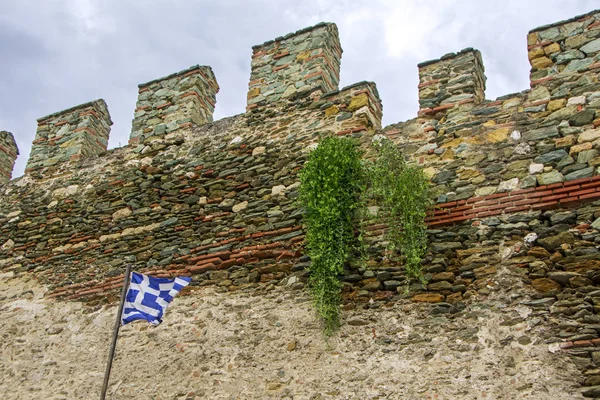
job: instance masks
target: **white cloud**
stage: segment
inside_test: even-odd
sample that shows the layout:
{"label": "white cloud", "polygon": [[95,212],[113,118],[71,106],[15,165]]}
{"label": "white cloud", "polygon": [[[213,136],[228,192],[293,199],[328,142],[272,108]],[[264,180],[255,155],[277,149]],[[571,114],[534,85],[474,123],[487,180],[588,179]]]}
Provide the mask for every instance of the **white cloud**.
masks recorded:
{"label": "white cloud", "polygon": [[[451,3],[445,0],[440,2],[406,1],[384,1],[383,9],[379,13],[385,27],[385,41],[389,57],[399,58],[410,55],[422,58],[426,57],[428,49],[427,44],[433,40],[442,40],[450,43],[454,41],[459,28],[456,24],[443,21],[444,12]],[[443,36],[432,38],[433,34],[439,26],[443,26]]]}
{"label": "white cloud", "polygon": [[106,2],[99,0],[64,0],[66,10],[73,18],[76,22],[76,27],[79,39],[92,43],[98,43],[103,35],[115,32],[116,28],[116,23],[114,17],[106,13],[107,9],[102,9],[101,5]]}

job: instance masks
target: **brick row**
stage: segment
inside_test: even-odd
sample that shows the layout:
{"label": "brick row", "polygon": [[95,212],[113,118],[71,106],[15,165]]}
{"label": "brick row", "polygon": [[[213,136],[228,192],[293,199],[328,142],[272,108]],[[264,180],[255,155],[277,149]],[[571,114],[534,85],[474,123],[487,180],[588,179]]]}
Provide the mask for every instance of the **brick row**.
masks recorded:
{"label": "brick row", "polygon": [[575,207],[584,202],[600,199],[600,175],[592,177],[579,179],[561,183],[540,186],[535,188],[516,190],[510,192],[493,194],[486,196],[479,196],[468,199],[439,204],[429,211],[426,222],[429,227],[434,227],[457,223],[471,219],[482,218],[504,214],[534,210],[547,210],[557,208],[566,208]]}

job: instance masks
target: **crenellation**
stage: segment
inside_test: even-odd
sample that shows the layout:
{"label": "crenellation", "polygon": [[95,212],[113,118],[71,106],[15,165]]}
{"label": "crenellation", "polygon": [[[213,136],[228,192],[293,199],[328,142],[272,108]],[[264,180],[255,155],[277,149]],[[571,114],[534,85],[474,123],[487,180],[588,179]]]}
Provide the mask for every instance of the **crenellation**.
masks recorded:
{"label": "crenellation", "polygon": [[11,178],[15,162],[19,152],[16,142],[12,133],[5,131],[0,131],[0,184],[8,182]]}
{"label": "crenellation", "polygon": [[158,137],[182,128],[188,128],[193,125],[200,125],[212,122],[216,98],[219,88],[212,69],[208,66],[195,65],[185,70],[139,85],[138,97],[129,142],[133,144],[141,143],[149,137]]}
{"label": "crenellation", "polygon": [[363,130],[374,132],[376,130],[381,128],[382,110],[382,104],[376,86],[374,82],[361,82],[345,87],[339,91],[327,93],[322,96],[321,100],[327,102],[319,107],[325,112],[325,117],[336,116],[332,131],[339,135],[350,134]]}
{"label": "crenellation", "polygon": [[91,157],[106,151],[112,122],[104,99],[100,99],[83,104],[37,119],[38,125],[36,135],[25,172],[30,173],[35,172],[49,174],[63,163]]}

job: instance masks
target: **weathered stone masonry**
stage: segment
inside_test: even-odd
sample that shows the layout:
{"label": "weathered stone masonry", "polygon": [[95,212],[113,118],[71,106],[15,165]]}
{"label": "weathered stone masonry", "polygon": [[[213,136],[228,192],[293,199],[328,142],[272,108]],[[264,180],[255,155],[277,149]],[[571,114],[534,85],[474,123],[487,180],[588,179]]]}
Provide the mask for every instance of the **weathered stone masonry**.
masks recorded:
{"label": "weathered stone masonry", "polygon": [[[600,396],[599,350],[600,334],[600,177],[600,10],[531,31],[527,39],[531,68],[531,89],[486,101],[483,59],[477,50],[467,49],[419,65],[419,113],[415,119],[381,128],[382,108],[374,82],[363,82],[338,90],[341,49],[334,24],[321,24],[254,47],[246,113],[211,123],[214,100],[218,87],[209,67],[195,67],[141,86],[134,118],[130,146],[101,153],[101,145],[85,153],[70,149],[70,135],[83,117],[69,110],[69,128],[61,128],[62,120],[55,115],[43,119],[40,147],[29,174],[0,186],[0,269],[29,272],[51,287],[51,297],[97,301],[116,296],[125,262],[131,262],[139,270],[161,275],[192,274],[196,285],[215,284],[231,290],[280,284],[303,288],[310,260],[302,256],[301,210],[297,207],[298,172],[312,146],[325,134],[351,135],[367,146],[378,134],[391,138],[413,160],[423,166],[432,181],[437,204],[428,217],[430,248],[424,263],[428,285],[411,285],[413,300],[437,303],[437,313],[459,311],[462,303],[487,296],[500,268],[519,275],[535,291],[524,304],[552,327],[546,340],[561,343],[582,371],[587,396]],[[344,278],[344,300],[374,304],[403,295],[404,267],[390,262],[382,251],[382,226],[370,226],[367,239],[373,258],[368,268],[350,266]],[[96,111],[96,127],[109,125],[108,113]],[[82,130],[92,139],[91,128]]]}

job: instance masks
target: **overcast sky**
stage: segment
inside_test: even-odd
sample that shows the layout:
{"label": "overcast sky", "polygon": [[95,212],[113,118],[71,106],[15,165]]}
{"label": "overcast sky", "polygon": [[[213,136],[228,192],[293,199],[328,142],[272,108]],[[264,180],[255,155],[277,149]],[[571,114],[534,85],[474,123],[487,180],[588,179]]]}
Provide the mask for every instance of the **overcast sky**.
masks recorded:
{"label": "overcast sky", "polygon": [[215,120],[244,112],[250,69],[251,46],[322,21],[334,22],[338,25],[343,51],[340,87],[364,80],[375,81],[383,101],[385,125],[413,118],[417,111],[418,63],[469,47],[477,48],[482,52],[487,78],[486,98],[490,99],[529,88],[526,34],[531,29],[588,12],[600,6],[599,0],[431,0],[427,1],[409,0],[210,0],[0,0],[0,130],[9,130],[15,135],[20,151],[12,178],[22,175],[36,131],[36,119],[57,111],[99,98],[105,98],[114,123],[110,136],[109,149],[127,144],[137,95],[137,85],[197,64],[212,66],[221,89],[217,96]]}

